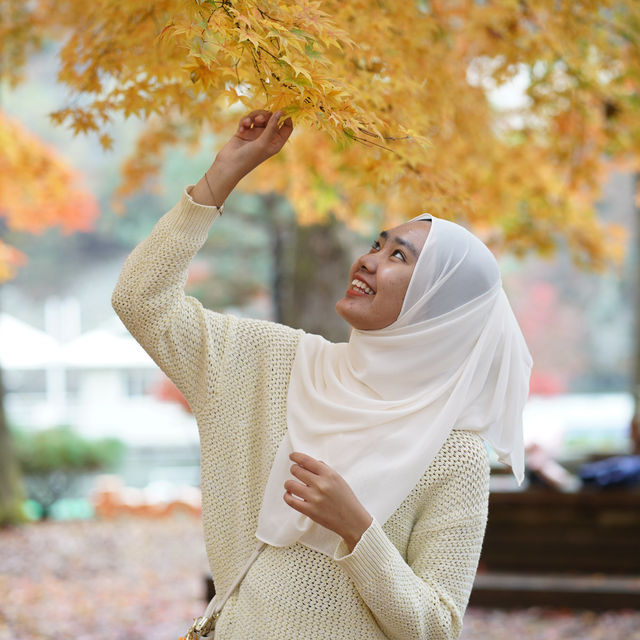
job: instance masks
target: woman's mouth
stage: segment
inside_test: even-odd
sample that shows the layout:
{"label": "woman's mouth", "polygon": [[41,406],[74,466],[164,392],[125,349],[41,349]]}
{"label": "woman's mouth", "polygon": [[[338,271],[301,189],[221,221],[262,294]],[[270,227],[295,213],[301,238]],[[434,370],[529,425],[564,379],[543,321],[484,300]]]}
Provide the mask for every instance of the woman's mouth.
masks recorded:
{"label": "woman's mouth", "polygon": [[354,278],[351,283],[350,289],[347,291],[351,291],[367,295],[374,295],[375,293],[366,283],[356,278]]}

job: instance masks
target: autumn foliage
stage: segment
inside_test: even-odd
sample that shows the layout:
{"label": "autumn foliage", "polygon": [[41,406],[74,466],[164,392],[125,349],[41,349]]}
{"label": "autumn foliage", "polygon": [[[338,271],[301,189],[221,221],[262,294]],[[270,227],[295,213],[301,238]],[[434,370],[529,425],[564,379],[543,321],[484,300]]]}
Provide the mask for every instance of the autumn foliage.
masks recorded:
{"label": "autumn foliage", "polygon": [[[532,249],[545,253],[565,244],[577,261],[599,268],[620,253],[621,230],[598,223],[594,208],[602,183],[613,165],[637,170],[640,145],[640,3],[634,0],[562,2],[544,0],[479,2],[472,0],[393,1],[272,0],[93,0],[35,0],[27,5],[13,0],[7,2],[17,17],[0,38],[13,52],[35,47],[43,24],[65,42],[60,55],[60,79],[78,97],[52,115],[75,132],[96,132],[105,148],[113,145],[108,126],[116,114],[141,116],[147,123],[136,152],[126,165],[122,193],[130,192],[159,169],[164,151],[178,144],[197,145],[208,131],[227,132],[242,112],[253,108],[284,109],[298,128],[283,155],[267,164],[254,178],[254,187],[286,193],[303,221],[317,220],[328,214],[365,226],[402,220],[425,210],[472,225],[490,244],[520,254]],[[522,76],[526,79],[525,99],[512,109],[496,108],[486,92]]]}
{"label": "autumn foliage", "polygon": [[[39,233],[52,226],[60,226],[65,233],[80,230],[88,230],[97,213],[97,204],[94,198],[79,186],[79,177],[53,148],[47,145],[18,122],[0,111],[0,214],[9,229],[31,233]],[[24,263],[26,257],[16,249],[0,241],[0,282],[13,277],[16,267]]]}

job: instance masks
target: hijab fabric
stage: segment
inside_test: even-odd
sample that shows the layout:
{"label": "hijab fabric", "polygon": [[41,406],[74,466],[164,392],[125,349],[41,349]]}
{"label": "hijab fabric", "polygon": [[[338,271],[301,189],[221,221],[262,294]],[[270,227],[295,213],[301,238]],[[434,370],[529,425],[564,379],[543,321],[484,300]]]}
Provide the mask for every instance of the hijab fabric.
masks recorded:
{"label": "hijab fabric", "polygon": [[291,477],[289,454],[298,450],[323,461],[342,475],[369,513],[383,524],[413,489],[453,429],[476,431],[492,446],[501,461],[510,466],[519,484],[525,471],[521,413],[527,397],[532,359],[504,292],[495,258],[479,239],[459,225],[423,214],[413,220],[431,220],[431,227],[409,283],[400,314],[394,323],[380,330],[364,331],[353,329],[348,343],[332,343],[317,335],[304,334],[299,342],[291,372],[287,403],[287,432],[279,447],[266,486],[256,534],[259,539],[274,546],[287,546],[297,542],[333,557],[341,537],[289,507],[283,500],[284,482]]}

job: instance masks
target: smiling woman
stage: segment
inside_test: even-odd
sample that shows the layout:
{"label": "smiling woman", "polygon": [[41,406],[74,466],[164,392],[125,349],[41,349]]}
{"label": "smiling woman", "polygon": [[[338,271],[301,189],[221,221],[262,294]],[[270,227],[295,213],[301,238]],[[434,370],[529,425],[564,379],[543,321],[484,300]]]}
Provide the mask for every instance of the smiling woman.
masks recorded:
{"label": "smiling woman", "polygon": [[353,265],[350,272],[351,283],[344,296],[336,305],[336,312],[354,328],[364,330],[380,329],[389,325],[398,317],[414,269],[428,233],[430,225],[430,221],[416,221],[401,225],[388,232],[383,230],[369,252],[358,259]]}
{"label": "smiling woman", "polygon": [[214,313],[183,293],[188,265],[204,241],[228,194],[243,176],[282,148],[292,131],[291,122],[264,110],[248,114],[198,184],[185,190],[180,202],[158,222],[150,236],[128,257],[113,295],[113,305],[129,330],[182,391],[197,418],[202,450],[203,523],[210,567],[219,593],[189,632],[188,638],[333,639],[391,638],[412,639],[458,638],[479,558],[487,515],[488,483],[487,441],[521,480],[523,472],[521,413],[527,393],[531,359],[501,286],[497,265],[487,247],[460,226],[425,214],[381,234],[370,250],[351,266],[346,293],[335,309],[352,327],[349,343],[336,343],[282,325]]}

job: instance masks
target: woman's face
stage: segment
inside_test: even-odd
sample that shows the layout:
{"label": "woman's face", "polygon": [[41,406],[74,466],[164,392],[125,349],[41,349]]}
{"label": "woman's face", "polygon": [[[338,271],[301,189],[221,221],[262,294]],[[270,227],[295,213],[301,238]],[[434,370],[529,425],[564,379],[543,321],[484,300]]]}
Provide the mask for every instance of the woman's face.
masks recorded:
{"label": "woman's face", "polygon": [[351,267],[349,278],[349,286],[344,297],[337,302],[335,311],[354,328],[361,330],[374,330],[386,327],[393,323],[399,315],[412,274],[431,226],[429,221],[415,221],[400,225],[388,231],[383,231],[368,253],[360,257]]}

